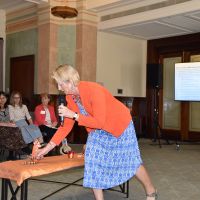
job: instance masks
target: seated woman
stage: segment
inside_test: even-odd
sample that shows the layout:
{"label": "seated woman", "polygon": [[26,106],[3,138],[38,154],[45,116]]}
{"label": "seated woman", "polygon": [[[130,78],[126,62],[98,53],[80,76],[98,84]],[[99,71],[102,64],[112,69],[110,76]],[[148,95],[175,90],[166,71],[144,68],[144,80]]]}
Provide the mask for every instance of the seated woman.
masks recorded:
{"label": "seated woman", "polygon": [[50,99],[50,95],[49,95],[46,93],[42,93],[41,95],[40,93],[41,103],[41,104],[36,107],[35,110],[34,114],[35,116],[34,124],[38,126],[42,132],[43,133],[45,133],[44,138],[45,142],[49,142],[52,137],[56,131],[58,129],[54,128],[56,127],[58,123],[57,119],[55,115],[55,111],[53,106],[49,105]]}
{"label": "seated woman", "polygon": [[9,150],[9,154],[6,160],[15,159],[14,152],[19,150],[21,149],[22,151],[30,153],[27,148],[24,142],[22,137],[21,132],[17,127],[15,123],[10,122],[10,119],[8,106],[7,102],[8,98],[5,92],[1,91],[0,92],[0,130],[1,134],[0,141],[0,146],[1,146]]}
{"label": "seated woman", "polygon": [[16,125],[15,124],[10,122],[10,119],[8,106],[7,101],[8,99],[6,93],[2,91],[0,91],[0,126],[5,126],[16,127]]}
{"label": "seated woman", "polygon": [[[16,124],[21,130],[23,138],[26,144],[32,143],[33,142],[37,139],[41,143],[43,143],[43,138],[41,132],[38,127],[34,125],[26,105],[22,104],[22,97],[20,92],[16,91],[13,91],[10,98],[10,105],[8,106],[9,108],[10,120]],[[26,121],[26,120],[29,122],[29,126],[28,124]]]}

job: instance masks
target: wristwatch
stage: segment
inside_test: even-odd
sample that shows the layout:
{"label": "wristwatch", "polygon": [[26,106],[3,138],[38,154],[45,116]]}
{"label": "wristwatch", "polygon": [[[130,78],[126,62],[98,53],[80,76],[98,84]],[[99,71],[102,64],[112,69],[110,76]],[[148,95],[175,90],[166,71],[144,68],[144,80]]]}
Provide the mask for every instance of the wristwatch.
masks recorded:
{"label": "wristwatch", "polygon": [[77,112],[76,111],[73,117],[73,120],[77,120],[79,116]]}

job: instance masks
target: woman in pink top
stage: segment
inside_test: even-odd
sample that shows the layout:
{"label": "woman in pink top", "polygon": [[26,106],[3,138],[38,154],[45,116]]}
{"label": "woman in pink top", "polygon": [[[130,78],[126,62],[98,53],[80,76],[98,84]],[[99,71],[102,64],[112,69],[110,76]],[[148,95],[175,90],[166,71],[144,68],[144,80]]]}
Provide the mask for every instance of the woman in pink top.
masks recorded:
{"label": "woman in pink top", "polygon": [[95,196],[95,200],[103,200],[103,189],[107,189],[124,183],[135,175],[141,182],[146,192],[147,200],[153,200],[157,199],[157,193],[143,164],[140,153],[131,116],[128,108],[111,95],[111,93],[103,87],[97,83],[80,81],[78,72],[72,67],[68,65],[61,65],[53,72],[53,78],[58,82],[58,89],[63,91],[66,94],[67,106],[60,105],[58,111],[60,116],[64,116],[64,125],[59,127],[57,131],[47,146],[37,152],[37,159],[41,158],[62,141],[63,138],[67,136],[76,121],[81,126],[85,126],[89,134],[88,135],[85,152],[85,165],[83,186],[86,187],[92,188]]}

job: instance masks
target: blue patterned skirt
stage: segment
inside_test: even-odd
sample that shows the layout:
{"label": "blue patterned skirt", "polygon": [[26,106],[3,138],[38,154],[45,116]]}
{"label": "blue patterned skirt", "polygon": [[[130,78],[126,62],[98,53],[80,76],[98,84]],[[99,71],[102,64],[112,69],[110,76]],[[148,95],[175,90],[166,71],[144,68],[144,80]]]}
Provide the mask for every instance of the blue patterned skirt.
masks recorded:
{"label": "blue patterned skirt", "polygon": [[85,156],[85,160],[84,179],[83,186],[85,187],[101,189],[107,189],[121,184],[125,182],[135,175],[137,170],[141,166],[142,162],[135,133],[133,122],[131,121],[127,128],[119,138],[115,137],[109,133],[103,130],[96,130],[90,133],[89,133],[86,146]]}
{"label": "blue patterned skirt", "polygon": [[[130,123],[120,137],[116,138],[111,134],[103,130],[97,129],[89,133],[86,145],[85,156],[85,162],[84,175],[83,186],[86,187],[100,189],[107,189],[112,187],[117,186],[125,182],[135,175],[137,170],[142,163],[134,126],[131,119]],[[80,102],[76,102],[78,107],[79,107],[80,113],[87,116],[88,114]]]}

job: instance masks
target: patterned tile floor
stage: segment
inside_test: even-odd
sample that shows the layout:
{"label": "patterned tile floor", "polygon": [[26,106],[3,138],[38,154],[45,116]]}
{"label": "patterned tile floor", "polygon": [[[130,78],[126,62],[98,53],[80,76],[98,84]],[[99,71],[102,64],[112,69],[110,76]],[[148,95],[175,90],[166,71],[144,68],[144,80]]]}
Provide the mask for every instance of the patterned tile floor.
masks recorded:
{"label": "patterned tile floor", "polygon": [[[163,145],[161,149],[158,146],[150,145],[152,142],[147,139],[140,139],[139,143],[144,163],[152,179],[158,190],[159,196],[159,200],[200,200],[200,145],[193,145],[184,143],[180,145],[180,150],[177,152],[175,144],[169,145]],[[72,186],[46,199],[51,200],[93,200],[94,198],[92,193],[90,189],[79,187]],[[29,184],[29,200],[38,200],[50,193],[61,186],[57,184],[45,183],[31,181]],[[79,168],[77,169],[71,170],[60,173],[49,175],[43,178],[54,180],[63,181],[72,181],[82,177],[83,173],[83,169]],[[130,200],[145,200],[145,195],[142,187],[140,183],[134,178],[130,182]],[[109,191],[105,191],[105,200],[111,200],[113,199],[118,200],[125,199],[123,194],[116,192]],[[77,146],[73,146],[73,148],[77,149]]]}

